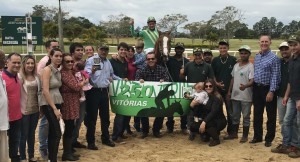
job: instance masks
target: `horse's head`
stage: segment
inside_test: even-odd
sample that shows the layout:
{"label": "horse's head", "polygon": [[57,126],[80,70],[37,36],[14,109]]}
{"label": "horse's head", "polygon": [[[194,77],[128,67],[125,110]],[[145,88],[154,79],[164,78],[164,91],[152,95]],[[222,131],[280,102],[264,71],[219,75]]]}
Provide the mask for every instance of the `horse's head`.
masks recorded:
{"label": "horse's head", "polygon": [[171,31],[163,32],[159,31],[159,37],[157,41],[156,40],[155,49],[155,53],[156,55],[159,59],[160,60],[164,62],[168,61],[168,57],[171,49],[171,40],[170,35]]}

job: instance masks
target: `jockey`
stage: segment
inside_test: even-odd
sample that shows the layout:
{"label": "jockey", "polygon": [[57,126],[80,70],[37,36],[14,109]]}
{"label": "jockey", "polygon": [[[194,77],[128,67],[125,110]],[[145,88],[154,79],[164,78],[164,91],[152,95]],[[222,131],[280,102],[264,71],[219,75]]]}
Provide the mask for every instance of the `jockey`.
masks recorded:
{"label": "jockey", "polygon": [[132,36],[137,37],[142,37],[144,41],[144,49],[145,53],[149,53],[147,52],[153,51],[155,43],[159,36],[158,29],[157,31],[156,25],[156,21],[154,17],[150,16],[147,21],[148,27],[147,29],[137,32],[134,31],[134,19],[131,19],[130,22],[130,29]]}

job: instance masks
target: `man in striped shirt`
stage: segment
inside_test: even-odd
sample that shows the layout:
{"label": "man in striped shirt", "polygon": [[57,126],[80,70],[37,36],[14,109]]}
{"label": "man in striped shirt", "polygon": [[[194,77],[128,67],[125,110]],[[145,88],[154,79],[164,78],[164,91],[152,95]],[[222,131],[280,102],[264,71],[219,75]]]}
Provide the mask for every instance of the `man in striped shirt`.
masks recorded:
{"label": "man in striped shirt", "polygon": [[278,87],[279,86],[281,73],[280,68],[280,61],[278,57],[270,50],[271,40],[270,36],[262,35],[259,40],[261,51],[255,56],[254,65],[254,80],[253,93],[254,115],[254,136],[250,143],[262,142],[263,130],[262,123],[263,125],[263,119],[264,107],[266,107],[267,117],[268,118],[267,125],[267,132],[265,136],[265,146],[270,147],[275,136],[276,127],[277,101],[276,95],[274,94]]}

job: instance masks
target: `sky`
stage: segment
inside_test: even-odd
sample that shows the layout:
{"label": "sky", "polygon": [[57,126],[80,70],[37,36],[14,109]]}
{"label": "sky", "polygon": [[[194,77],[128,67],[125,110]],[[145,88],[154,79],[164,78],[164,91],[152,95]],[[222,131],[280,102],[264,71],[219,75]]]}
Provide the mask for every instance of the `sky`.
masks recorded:
{"label": "sky", "polygon": [[[81,16],[86,18],[97,25],[98,25],[100,21],[107,21],[109,15],[115,15],[124,14],[134,19],[136,28],[138,26],[142,27],[146,25],[147,18],[150,16],[154,16],[157,21],[167,14],[180,14],[187,15],[188,21],[187,23],[198,22],[203,20],[208,21],[215,12],[222,10],[227,6],[233,6],[242,11],[245,19],[242,21],[247,24],[249,28],[252,28],[255,23],[262,19],[262,17],[275,17],[279,21],[283,22],[285,25],[293,20],[300,21],[300,11],[299,13],[300,0],[250,0],[246,1],[242,0],[205,0],[207,1],[199,0],[63,0],[61,3],[62,10],[68,11],[70,16]],[[49,7],[58,7],[58,0],[0,0],[1,7],[0,14],[2,16],[24,16],[25,14],[33,11],[32,7],[36,5],[43,5]]]}

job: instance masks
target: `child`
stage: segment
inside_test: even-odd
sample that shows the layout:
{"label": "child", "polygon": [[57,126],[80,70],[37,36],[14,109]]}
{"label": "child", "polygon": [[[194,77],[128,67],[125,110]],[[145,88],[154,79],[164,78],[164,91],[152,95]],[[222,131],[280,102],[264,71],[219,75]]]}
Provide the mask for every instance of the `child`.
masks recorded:
{"label": "child", "polygon": [[89,82],[89,77],[88,73],[84,70],[84,64],[80,62],[76,62],[78,63],[75,63],[74,69],[75,73],[75,76],[78,81],[78,82],[82,82],[84,78],[85,80],[86,78],[86,84],[82,87],[81,94],[80,102],[82,102],[86,100],[85,96],[84,91],[90,90],[92,88],[92,84],[91,86]]}
{"label": "child", "polygon": [[145,66],[145,62],[146,56],[144,52],[143,53],[144,45],[143,41],[141,41],[139,40],[136,44],[136,53],[134,55],[135,62],[134,60],[133,65],[135,65],[137,69],[141,69]]}

